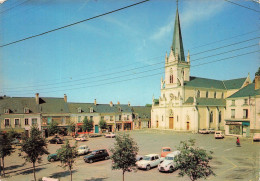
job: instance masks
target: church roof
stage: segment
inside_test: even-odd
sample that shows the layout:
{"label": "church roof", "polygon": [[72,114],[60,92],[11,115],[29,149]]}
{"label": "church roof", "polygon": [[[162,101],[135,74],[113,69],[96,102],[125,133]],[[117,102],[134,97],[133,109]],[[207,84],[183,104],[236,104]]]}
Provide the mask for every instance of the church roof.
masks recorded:
{"label": "church roof", "polygon": [[255,90],[255,85],[256,84],[252,83],[248,85],[238,91],[232,95],[227,98],[233,98],[246,97],[260,95],[260,89]]}
{"label": "church roof", "polygon": [[172,47],[171,47],[174,53],[174,54],[178,53],[179,59],[181,61],[185,61],[185,59],[183,45],[181,31],[179,16],[178,9],[177,7],[175,20],[174,31],[173,38]]}
{"label": "church roof", "polygon": [[243,78],[228,80],[223,80],[225,81],[219,80],[209,79],[205,78],[193,77],[191,75],[190,80],[191,81],[185,81],[185,83],[184,85],[188,87],[209,88],[222,89],[226,90],[231,89],[237,89],[241,88],[246,79],[247,78]]}
{"label": "church roof", "polygon": [[[199,106],[225,106],[226,104],[226,100],[224,99],[207,98],[196,98],[196,104]],[[193,97],[189,97],[186,101],[185,104],[193,104],[194,100],[194,98]]]}

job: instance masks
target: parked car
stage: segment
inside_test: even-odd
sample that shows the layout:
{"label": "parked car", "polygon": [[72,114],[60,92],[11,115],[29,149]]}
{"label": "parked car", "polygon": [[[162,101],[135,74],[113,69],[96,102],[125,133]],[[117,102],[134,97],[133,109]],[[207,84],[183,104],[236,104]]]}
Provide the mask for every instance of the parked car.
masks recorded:
{"label": "parked car", "polygon": [[48,155],[47,160],[50,162],[58,161],[59,159],[57,155],[57,153],[52,154]]}
{"label": "parked car", "polygon": [[59,179],[46,177],[44,177],[43,176],[42,181],[59,181]]}
{"label": "parked car", "polygon": [[54,144],[62,144],[63,142],[59,137],[56,137],[52,138],[50,141],[49,139],[49,143]]}
{"label": "parked car", "polygon": [[198,131],[200,132],[198,133],[203,134],[209,134],[209,131],[205,129],[202,129]]}
{"label": "parked car", "polygon": [[158,170],[161,172],[173,172],[176,168],[174,164],[174,157],[178,155],[179,153],[180,155],[180,151],[175,151],[173,152],[172,152],[168,154],[167,155],[164,160],[163,162],[158,165]]}
{"label": "parked car", "polygon": [[13,145],[20,146],[21,144],[21,140],[20,140],[16,138],[15,137],[11,143]]}
{"label": "parked car", "polygon": [[136,162],[137,167],[140,169],[144,169],[149,170],[153,167],[155,167],[163,161],[163,159],[158,156],[160,155],[156,154],[150,154],[145,156],[144,156],[142,160]]}
{"label": "parked car", "polygon": [[109,155],[106,149],[99,149],[101,150],[96,150],[91,152],[91,153],[84,157],[84,161],[87,163],[93,163],[95,161],[105,160],[106,158],[106,160],[109,159]]}
{"label": "parked car", "polygon": [[224,137],[224,133],[223,135],[222,131],[216,131],[214,137],[216,138],[214,139],[219,139],[219,138],[223,139]]}
{"label": "parked car", "polygon": [[169,147],[162,147],[161,152],[161,157],[164,157],[168,154],[172,152],[171,148]]}
{"label": "parked car", "polygon": [[87,141],[87,139],[85,135],[81,135],[78,137],[74,139],[77,141]]}
{"label": "parked car", "polygon": [[260,133],[254,133],[253,140],[254,141],[260,141]]}
{"label": "parked car", "polygon": [[215,133],[215,129],[213,128],[209,128],[208,131],[208,133]]}
{"label": "parked car", "polygon": [[105,138],[114,138],[115,136],[115,134],[111,132],[107,134],[105,134]]}
{"label": "parked car", "polygon": [[77,151],[78,155],[84,155],[90,152],[90,151],[89,147],[85,145],[82,145],[78,147]]}

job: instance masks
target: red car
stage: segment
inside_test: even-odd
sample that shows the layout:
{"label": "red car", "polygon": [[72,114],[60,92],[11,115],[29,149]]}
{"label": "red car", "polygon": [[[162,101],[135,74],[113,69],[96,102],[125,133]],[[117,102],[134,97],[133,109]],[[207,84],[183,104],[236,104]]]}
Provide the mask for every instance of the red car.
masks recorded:
{"label": "red car", "polygon": [[166,155],[172,152],[172,151],[170,147],[162,147],[161,152],[161,157],[166,157]]}

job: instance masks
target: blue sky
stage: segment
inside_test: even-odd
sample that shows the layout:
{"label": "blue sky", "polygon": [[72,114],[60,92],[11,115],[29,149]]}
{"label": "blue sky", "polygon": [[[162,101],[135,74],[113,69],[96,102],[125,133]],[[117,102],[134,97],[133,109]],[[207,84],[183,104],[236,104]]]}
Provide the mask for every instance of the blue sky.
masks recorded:
{"label": "blue sky", "polygon": [[[63,94],[67,94],[69,102],[93,102],[96,98],[98,103],[120,102],[124,104],[139,105],[151,104],[153,95],[158,98],[160,94],[160,80],[164,73],[164,59],[166,51],[169,52],[171,46],[176,9],[176,0],[152,0],[145,3],[111,14],[35,38],[0,48],[0,94],[15,97],[33,97],[37,91],[43,97],[63,97]],[[227,2],[223,0],[183,0],[178,2],[185,56],[189,49],[191,56],[191,76],[223,80],[245,77],[250,73],[252,81],[259,66],[259,52],[200,66],[196,65],[259,50],[259,39],[255,39],[259,36],[259,13]],[[132,4],[140,1],[133,0],[120,1],[116,0],[8,0],[0,5],[0,45],[5,44],[88,18]],[[238,0],[237,3],[259,11],[259,6],[256,2]],[[242,41],[246,42],[203,53],[201,52]],[[222,55],[210,56],[220,53],[236,50]]]}

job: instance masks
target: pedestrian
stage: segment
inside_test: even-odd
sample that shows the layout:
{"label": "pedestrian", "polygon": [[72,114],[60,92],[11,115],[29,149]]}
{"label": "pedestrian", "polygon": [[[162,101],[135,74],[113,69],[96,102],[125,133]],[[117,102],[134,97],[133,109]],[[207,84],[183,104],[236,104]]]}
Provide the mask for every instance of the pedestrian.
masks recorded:
{"label": "pedestrian", "polygon": [[238,136],[237,138],[236,143],[239,148],[240,146],[240,141]]}

